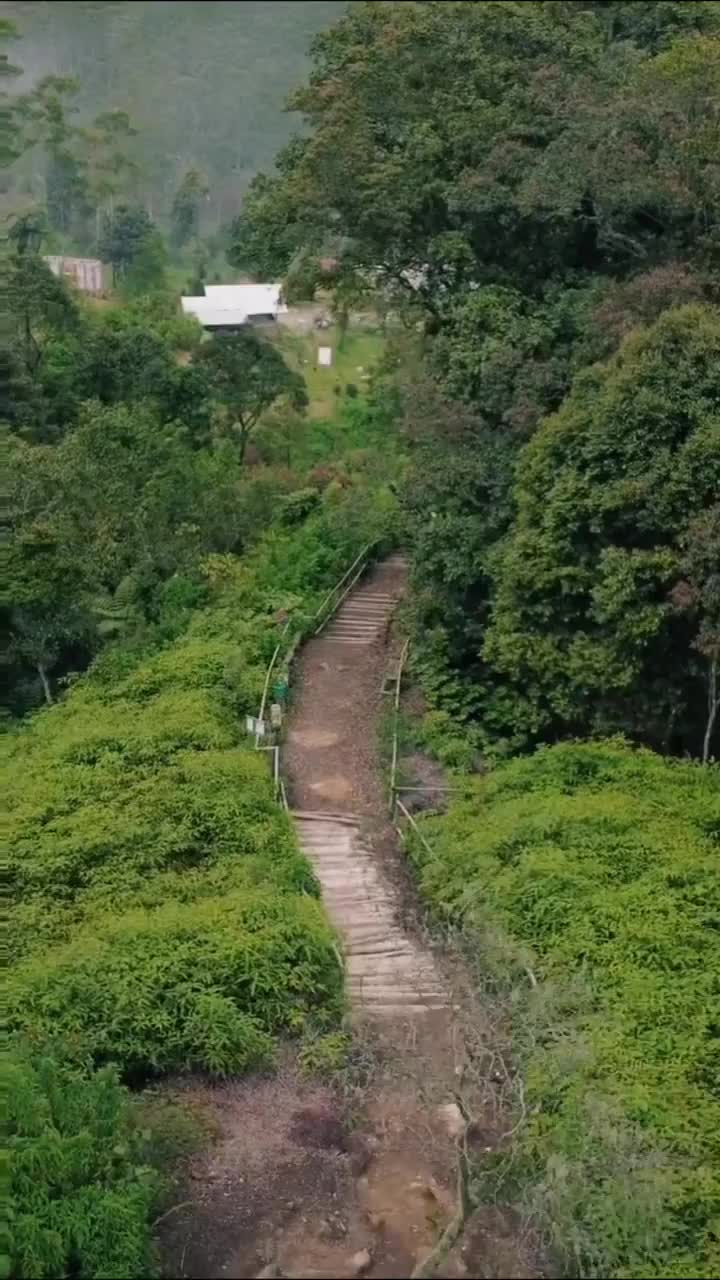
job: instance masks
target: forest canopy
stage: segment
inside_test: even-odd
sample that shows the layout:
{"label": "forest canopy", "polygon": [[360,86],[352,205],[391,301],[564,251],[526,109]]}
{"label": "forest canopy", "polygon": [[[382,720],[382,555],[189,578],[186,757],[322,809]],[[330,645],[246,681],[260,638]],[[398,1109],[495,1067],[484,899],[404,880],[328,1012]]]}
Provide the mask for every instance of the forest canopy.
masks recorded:
{"label": "forest canopy", "polygon": [[720,132],[720,9],[709,3],[360,4],[314,44],[314,72],[291,101],[305,116],[309,132],[280,153],[276,174],[258,176],[235,223],[229,257],[239,266],[281,272],[303,250],[335,254],[339,279],[383,291],[424,333],[419,379],[405,398],[406,429],[415,459],[403,500],[417,550],[415,580],[426,682],[452,712],[471,718],[486,749],[505,751],[569,733],[620,730],[658,748],[709,757],[717,748],[719,639],[715,534],[720,430],[716,307],[720,266]]}

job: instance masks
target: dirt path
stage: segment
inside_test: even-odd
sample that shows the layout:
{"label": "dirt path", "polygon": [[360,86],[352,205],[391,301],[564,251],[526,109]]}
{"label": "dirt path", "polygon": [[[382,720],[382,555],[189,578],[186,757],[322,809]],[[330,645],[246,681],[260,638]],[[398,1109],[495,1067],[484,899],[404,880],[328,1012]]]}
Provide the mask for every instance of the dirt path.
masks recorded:
{"label": "dirt path", "polygon": [[395,555],[377,567],[351,594],[325,630],[303,649],[296,674],[297,692],[283,761],[298,837],[320,880],[325,906],[343,942],[349,999],[353,1016],[391,1019],[437,1013],[450,1005],[447,990],[430,951],[402,923],[402,895],[383,865],[394,851],[393,831],[383,819],[387,804],[378,752],[379,724],[383,709],[383,677],[388,661],[387,630],[405,584],[406,570],[403,558]]}
{"label": "dirt path", "polygon": [[[394,664],[389,624],[406,587],[407,570],[402,556],[394,556],[374,568],[346,600],[325,630],[303,648],[294,676],[294,701],[282,764],[299,839],[321,882],[323,901],[343,943],[351,1017],[356,1026],[370,1027],[385,1067],[366,1100],[366,1120],[370,1122],[374,1153],[366,1174],[353,1191],[362,1222],[382,1222],[382,1237],[363,1241],[371,1259],[365,1273],[375,1277],[406,1275],[431,1251],[440,1227],[454,1211],[456,1154],[447,1112],[464,1058],[463,1038],[455,1021],[449,989],[432,952],[413,923],[401,857],[388,813],[386,783],[380,753],[380,723],[385,710],[384,677]],[[322,1258],[323,1274],[353,1274],[337,1255]],[[445,1275],[463,1274],[457,1261],[446,1265]],[[316,1249],[302,1260],[306,1269],[318,1260]]]}
{"label": "dirt path", "polygon": [[[191,1081],[179,1087],[193,1103],[208,1108],[219,1131],[218,1141],[193,1163],[187,1202],[161,1231],[166,1276],[203,1278],[267,1276],[405,1278],[430,1254],[457,1207],[458,1131],[463,1119],[454,1099],[459,1084],[476,1120],[467,1141],[482,1151],[491,1151],[505,1121],[490,1079],[467,1084],[464,1026],[482,1038],[482,1014],[456,1002],[460,988],[426,938],[389,814],[378,738],[384,707],[383,679],[396,654],[388,626],[407,579],[404,561],[396,555],[373,569],[348,598],[324,632],[303,647],[293,677],[293,703],[282,763],[299,838],[319,877],[325,904],[343,945],[355,1046],[353,1071],[330,1089],[302,1079],[290,1054],[277,1076],[211,1087]],[[475,1217],[471,1235],[445,1257],[437,1276],[536,1277],[511,1216],[493,1208]]]}
{"label": "dirt path", "polygon": [[387,804],[378,752],[378,732],[383,700],[382,683],[389,657],[387,649],[388,628],[395,608],[404,591],[407,571],[402,557],[394,556],[375,568],[351,593],[324,631],[303,647],[293,677],[293,707],[282,761],[292,809],[371,816],[383,813]]}

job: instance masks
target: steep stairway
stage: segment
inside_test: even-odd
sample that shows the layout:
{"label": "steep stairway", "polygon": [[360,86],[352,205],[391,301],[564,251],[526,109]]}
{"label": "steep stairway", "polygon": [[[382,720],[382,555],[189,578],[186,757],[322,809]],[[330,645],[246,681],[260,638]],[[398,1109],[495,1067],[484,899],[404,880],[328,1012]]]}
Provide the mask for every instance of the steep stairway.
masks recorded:
{"label": "steep stairway", "polygon": [[[403,926],[399,893],[366,835],[364,819],[372,819],[375,832],[386,807],[381,764],[374,751],[382,705],[387,638],[390,621],[405,588],[406,564],[403,557],[395,554],[376,567],[348,596],[320,635],[304,646],[299,663],[300,688],[291,719],[285,758],[299,841],[317,875],[326,909],[341,939],[345,956],[347,989],[355,1014],[383,1019],[394,1016],[420,1016],[448,1007],[447,993],[431,953]],[[384,829],[384,848],[391,839],[392,828]]]}
{"label": "steep stairway", "polygon": [[375,575],[355,588],[346,598],[322,632],[324,640],[347,645],[370,645],[385,633],[399,597],[398,587],[402,584],[402,579],[392,571],[399,571],[403,575],[406,568],[406,560],[397,553],[385,561],[382,568],[393,573],[393,583],[386,583]]}

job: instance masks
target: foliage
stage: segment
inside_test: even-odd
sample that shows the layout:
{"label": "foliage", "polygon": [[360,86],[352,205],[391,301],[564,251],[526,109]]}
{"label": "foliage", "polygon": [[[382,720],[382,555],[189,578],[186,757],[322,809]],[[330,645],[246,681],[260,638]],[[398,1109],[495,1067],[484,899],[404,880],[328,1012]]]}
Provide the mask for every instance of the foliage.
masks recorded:
{"label": "foliage", "polygon": [[[0,169],[6,169],[19,155],[19,139],[14,117],[14,108],[12,100],[6,89],[0,86]],[[3,50],[0,54],[0,85],[9,79],[21,74],[21,69],[12,62],[8,53]],[[18,33],[14,23],[4,17],[0,22],[0,43],[17,39]]]}
{"label": "foliage", "polygon": [[2,286],[8,314],[16,336],[16,349],[21,355],[27,375],[35,375],[43,357],[43,341],[47,336],[75,328],[78,321],[77,308],[63,283],[55,277],[46,264],[36,253],[19,249],[2,263]]}
{"label": "foliage", "polygon": [[697,636],[705,613],[700,598],[695,616],[672,609],[672,592],[681,576],[681,549],[690,523],[708,509],[720,485],[720,420],[717,416],[720,326],[716,315],[707,308],[689,307],[667,312],[656,325],[627,340],[613,361],[580,374],[559,413],[545,421],[519,459],[515,491],[518,515],[493,570],[496,586],[491,622],[483,647],[483,659],[509,680],[516,709],[513,733],[549,736],[568,731],[628,729],[634,736],[667,748],[686,744],[699,754],[704,726],[704,674],[697,659]]}
{"label": "foliage", "polygon": [[321,1033],[336,1024],[344,1005],[337,946],[317,898],[317,885],[284,813],[276,805],[266,760],[244,740],[244,716],[257,710],[267,663],[277,641],[280,609],[302,630],[328,588],[364,543],[383,534],[386,508],[368,501],[371,490],[359,483],[325,493],[310,518],[290,529],[271,529],[241,561],[229,554],[206,557],[200,600],[191,579],[172,578],[162,594],[164,606],[177,612],[174,635],[110,643],[87,675],[76,682],[60,703],[7,734],[1,746],[9,814],[13,955],[8,1004],[19,1120],[11,1138],[16,1224],[14,1271],[18,1276],[147,1274],[148,1214],[156,1197],[157,1179],[144,1168],[150,1153],[129,1126],[126,1098],[115,1073],[132,1085],[164,1072],[188,1068],[223,1075],[270,1061],[278,1034]]}
{"label": "foliage", "polygon": [[672,603],[679,613],[691,613],[698,631],[692,644],[707,662],[707,717],[702,752],[703,763],[708,763],[716,720],[720,704],[720,689],[718,685],[718,667],[720,663],[720,503],[690,519],[683,541],[683,552],[680,565],[682,577],[672,591]]}
{"label": "foliage", "polygon": [[[136,134],[126,111],[115,109],[102,111],[90,124],[79,126],[75,120],[80,85],[74,77],[63,74],[51,74],[44,77],[31,89],[13,98],[7,112],[7,132],[12,141],[8,148],[7,163],[11,164],[26,155],[30,157],[29,170],[41,169],[44,183],[45,207],[50,228],[63,237],[70,236],[87,244],[96,238],[100,210],[116,195],[130,186],[137,168],[126,149]],[[16,188],[34,187],[26,161],[17,166],[26,180],[15,181]],[[91,231],[93,214],[96,232]]]}
{"label": "foliage", "polygon": [[[312,75],[291,101],[305,116],[310,132],[280,153],[276,174],[257,177],[234,227],[229,259],[242,267],[279,272],[331,253],[337,262],[336,305],[354,279],[370,282],[419,330],[419,377],[405,376],[405,414],[414,454],[403,498],[415,569],[417,630],[424,648],[425,687],[442,707],[480,722],[489,749],[503,751],[570,732],[623,730],[665,749],[705,752],[706,727],[717,697],[715,660],[697,649],[697,618],[670,605],[687,523],[710,499],[716,486],[716,427],[697,418],[686,424],[693,377],[674,386],[675,339],[667,335],[667,423],[656,441],[652,363],[619,354],[626,372],[612,415],[618,432],[629,401],[636,426],[618,452],[608,437],[606,459],[589,458],[576,405],[597,396],[608,412],[612,374],[581,373],[614,353],[638,323],[648,327],[648,343],[660,342],[655,324],[683,302],[714,300],[717,293],[718,9],[708,4],[492,4],[480,1],[460,4],[356,4],[340,24],[315,40]],[[545,418],[536,443],[559,440],[529,504],[525,484],[535,445],[517,455]],[[620,480],[626,466],[646,467],[658,512],[632,514],[634,479]],[[681,452],[689,458],[683,482],[671,474]],[[573,437],[578,463],[559,457]],[[633,437],[644,442],[633,464]]]}
{"label": "foliage", "polygon": [[[446,4],[357,4],[343,21],[315,41],[313,75],[291,101],[304,114],[313,132],[307,140],[292,142],[279,157],[277,177],[256,179],[236,226],[232,259],[240,264],[279,268],[301,247],[341,243],[345,265],[378,272],[400,292],[416,292],[436,315],[470,284],[516,282],[521,288],[570,270],[628,269],[639,259],[675,253],[677,228],[686,239],[705,232],[714,189],[714,114],[707,119],[707,142],[696,146],[694,121],[701,96],[716,98],[717,70],[713,35],[697,38],[696,31],[718,30],[713,5],[693,6],[688,35],[650,60],[658,37],[638,24],[617,22],[609,42],[605,6],[473,2]],[[680,19],[662,24],[663,36],[687,23]],[[637,48],[624,37],[632,26]],[[673,129],[662,127],[671,111]]]}
{"label": "foliage", "polygon": [[119,1280],[130,1275],[148,1274],[150,1263],[147,1220],[158,1192],[158,1178],[147,1163],[142,1136],[134,1127],[127,1096],[112,1067],[93,1072],[62,1060],[15,1050],[4,1066],[9,1105],[7,1120],[12,1230],[10,1270],[20,1280],[40,1280],[71,1275]]}
{"label": "foliage", "polygon": [[153,230],[146,235],[137,251],[133,256],[132,261],[123,277],[123,292],[130,297],[142,296],[155,290],[162,290],[166,285],[166,269],[168,261],[167,251],[162,236],[158,230]]}
{"label": "foliage", "polygon": [[334,1077],[347,1066],[352,1046],[352,1040],[347,1033],[336,1031],[308,1037],[299,1052],[299,1064],[303,1073],[313,1077]]}
{"label": "foliage", "polygon": [[527,436],[544,413],[557,407],[568,389],[580,348],[587,342],[587,331],[594,320],[593,307],[601,295],[601,287],[594,281],[584,286],[548,289],[541,303],[508,286],[490,285],[468,292],[449,307],[443,325],[432,348],[432,363],[444,394],[451,400],[477,404],[485,425],[497,433],[503,427]]}
{"label": "foliage", "polygon": [[[209,226],[216,227],[231,217],[248,182],[257,170],[270,164],[275,152],[292,133],[298,122],[283,112],[283,98],[304,74],[306,50],[312,36],[344,12],[344,0],[276,0],[270,9],[263,0],[244,0],[243,6],[175,2],[158,6],[153,0],[121,0],[109,9],[104,0],[74,0],[71,8],[58,8],[38,0],[7,0],[2,12],[17,23],[23,38],[19,58],[28,68],[37,66],[78,78],[77,117],[81,124],[117,109],[128,113],[136,131],[121,147],[135,169],[118,173],[122,196],[141,199],[163,225],[170,216],[174,195],[188,170],[195,168],[207,175],[210,196],[204,216]],[[17,186],[29,175],[36,183],[44,168],[44,156],[36,149],[18,167]]]}
{"label": "foliage", "polygon": [[[525,1080],[526,1125],[519,1131],[516,1176],[522,1179],[533,1209],[565,1254],[569,1274],[584,1276],[713,1276],[717,1266],[717,1214],[720,1201],[716,1041],[717,971],[717,847],[720,816],[720,779],[717,768],[667,761],[614,740],[548,747],[469,782],[446,816],[424,819],[421,827],[434,851],[432,858],[419,843],[413,852],[423,890],[443,917],[462,924],[483,970],[487,935],[495,928],[508,935],[519,957],[515,976],[528,993],[516,1007],[515,1036]],[[523,969],[530,964],[539,986],[528,992]]]}
{"label": "foliage", "polygon": [[40,954],[15,972],[10,993],[10,1024],[40,1046],[59,1040],[77,1054],[92,1056],[96,1063],[119,1062],[127,1079],[138,1080],[150,1073],[199,1069],[217,1075],[235,1074],[272,1060],[272,1032],[300,1030],[310,1013],[330,1018],[341,1010],[342,977],[333,947],[333,938],[319,906],[306,897],[279,893],[273,884],[270,891],[244,889],[189,903],[168,902],[149,911],[125,910],[119,920],[95,915],[91,934],[75,931],[71,944]]}
{"label": "foliage", "polygon": [[181,248],[198,234],[200,201],[208,195],[208,187],[203,175],[196,169],[190,169],[184,176],[174,196],[171,214],[171,240],[174,248]]}
{"label": "foliage", "polygon": [[123,278],[153,243],[154,226],[146,210],[141,206],[119,205],[112,212],[105,215],[101,234],[98,244],[98,253],[103,260],[112,264],[114,278]]}
{"label": "foliage", "polygon": [[[207,443],[209,428],[209,386],[198,366],[178,363],[179,353],[195,353],[201,340],[201,329],[192,318],[177,316],[174,299],[162,292],[150,292],[98,313],[84,309],[77,314],[72,333],[47,332],[42,348],[42,361],[37,371],[36,391],[42,398],[42,408],[31,429],[23,424],[22,433],[35,439],[53,439],[77,420],[83,401],[96,399],[105,404],[139,401],[154,406],[163,421],[180,419],[189,431],[194,444]],[[131,293],[142,277],[142,259],[136,276],[134,267],[124,281]]]}
{"label": "foliage", "polygon": [[210,392],[224,407],[230,420],[229,427],[237,436],[240,461],[244,459],[249,438],[261,415],[283,395],[294,410],[301,410],[308,404],[303,378],[288,367],[277,347],[246,327],[234,335],[216,335],[200,348],[199,363],[208,376]]}

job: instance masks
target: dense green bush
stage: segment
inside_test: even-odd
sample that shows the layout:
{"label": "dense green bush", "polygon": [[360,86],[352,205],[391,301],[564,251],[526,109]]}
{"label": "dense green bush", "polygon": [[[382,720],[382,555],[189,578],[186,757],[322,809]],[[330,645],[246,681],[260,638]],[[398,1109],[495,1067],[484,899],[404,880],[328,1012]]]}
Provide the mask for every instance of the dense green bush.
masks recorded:
{"label": "dense green bush", "polygon": [[[298,630],[362,543],[382,531],[383,507],[369,505],[352,489],[326,494],[314,515],[297,528],[272,530],[242,562],[231,556],[210,558],[203,569],[210,601],[195,612],[185,632],[154,653],[125,651],[122,644],[112,646],[60,704],[30,719],[24,727],[7,737],[3,749],[8,795],[11,890],[14,901],[13,952],[27,964],[42,951],[42,970],[55,972],[56,960],[46,952],[82,935],[91,951],[94,934],[107,934],[106,914],[182,905],[184,928],[191,928],[193,908],[198,909],[198,932],[214,898],[271,891],[283,898],[288,919],[307,905],[299,895],[316,892],[310,869],[299,853],[287,819],[275,808],[265,760],[245,743],[244,716],[258,707],[266,665],[280,634],[279,610],[294,617]],[[117,924],[124,940],[141,928],[141,916],[121,917]],[[124,1048],[111,1040],[98,1052],[124,1066]],[[333,956],[332,940],[307,926],[324,957]],[[164,955],[179,946],[179,932],[168,925],[162,945]],[[334,1008],[338,978],[319,987]],[[254,1009],[264,1026],[277,1027],[283,1018]],[[127,1058],[153,1063],[151,1044]],[[27,1018],[30,1033],[46,1026],[40,1013]],[[161,944],[148,944],[149,973]],[[93,1053],[92,1033],[82,1040],[82,1053]],[[57,973],[67,971],[57,953]],[[83,1020],[80,1009],[67,1015]]]}
{"label": "dense green bush", "polygon": [[158,1192],[158,1177],[146,1163],[142,1137],[133,1125],[126,1091],[120,1086],[115,1071],[109,1067],[95,1073],[45,1057],[35,1058],[17,1052],[4,1068],[8,1100],[7,1116],[12,1274],[23,1280],[35,1280],[72,1275],[82,1280],[117,1280],[150,1274],[147,1219]]}
{"label": "dense green bush", "polygon": [[80,1057],[121,1064],[128,1080],[171,1070],[200,1069],[224,1076],[272,1060],[272,1032],[301,1030],[312,1012],[329,1019],[341,1010],[342,980],[332,934],[319,905],[308,897],[283,891],[268,878],[268,888],[253,891],[245,887],[218,897],[184,903],[169,902],[150,911],[125,911],[117,917],[94,915],[88,932],[75,932],[67,945],[39,954],[14,972],[9,991],[10,1026],[41,1047],[57,1042]]}
{"label": "dense green bush", "polygon": [[493,614],[482,649],[484,659],[510,686],[511,729],[518,742],[579,732],[626,732],[658,748],[700,753],[706,726],[712,653],[706,652],[699,633],[717,629],[717,603],[712,594],[712,577],[691,583],[682,550],[692,537],[693,520],[709,509],[720,488],[720,323],[712,308],[694,305],[668,311],[655,325],[628,338],[614,360],[581,373],[558,413],[546,419],[519,458],[515,488],[517,513],[510,535],[495,557]]}
{"label": "dense green bush", "polygon": [[[12,953],[8,1004],[20,1117],[13,1121],[12,1156],[15,1201],[11,1269],[18,1276],[116,1277],[147,1274],[147,1216],[155,1191],[126,1132],[125,1097],[114,1074],[132,1084],[171,1070],[196,1069],[223,1076],[271,1060],[276,1035],[331,1028],[343,1010],[342,975],[335,939],[317,899],[317,884],[285,814],[276,806],[267,761],[247,743],[244,716],[259,705],[265,670],[287,615],[301,633],[326,592],[365,543],[383,535],[391,505],[362,484],[326,489],[311,516],[299,525],[272,529],[242,561],[231,555],[211,555],[199,569],[200,590],[179,592],[180,614],[164,636],[162,627],[136,641],[109,643],[91,670],[73,685],[61,702],[29,718],[1,743],[8,809]],[[48,1129],[44,1119],[53,1107],[59,1116]]]}
{"label": "dense green bush", "polygon": [[548,747],[468,783],[467,795],[453,803],[448,814],[422,822],[435,856],[420,847],[414,852],[424,893],[444,916],[465,926],[483,968],[487,933],[497,930],[516,947],[519,978],[529,963],[540,981],[516,1013],[516,1043],[523,1056],[529,1121],[520,1138],[521,1173],[537,1190],[536,1205],[566,1253],[571,1274],[587,1276],[715,1276],[720,1262],[717,1227],[720,1204],[720,1108],[718,1104],[718,980],[720,961],[717,859],[720,834],[720,774],[717,769],[670,761],[616,741]]}

